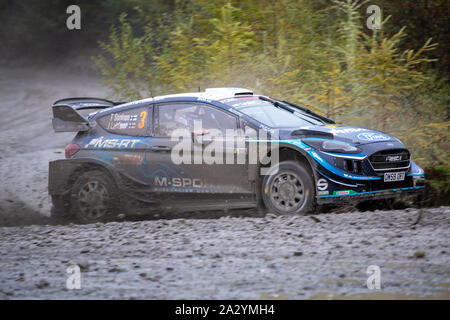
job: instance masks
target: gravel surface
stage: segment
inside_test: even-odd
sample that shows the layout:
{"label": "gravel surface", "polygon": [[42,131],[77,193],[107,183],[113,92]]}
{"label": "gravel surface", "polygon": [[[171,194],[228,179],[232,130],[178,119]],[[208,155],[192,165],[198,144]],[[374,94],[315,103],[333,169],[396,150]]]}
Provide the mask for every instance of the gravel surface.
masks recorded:
{"label": "gravel surface", "polygon": [[[42,299],[265,299],[350,298],[450,298],[449,233],[450,207],[423,210],[421,220],[416,224],[419,211],[415,209],[318,215],[291,217],[268,215],[262,218],[230,217],[226,216],[216,219],[180,219],[63,226],[39,225],[0,228],[0,297],[7,299],[37,298]],[[81,290],[66,289],[67,267],[75,263],[81,267]],[[366,285],[367,277],[366,270],[369,265],[378,265],[381,269],[381,290],[369,290]]]}

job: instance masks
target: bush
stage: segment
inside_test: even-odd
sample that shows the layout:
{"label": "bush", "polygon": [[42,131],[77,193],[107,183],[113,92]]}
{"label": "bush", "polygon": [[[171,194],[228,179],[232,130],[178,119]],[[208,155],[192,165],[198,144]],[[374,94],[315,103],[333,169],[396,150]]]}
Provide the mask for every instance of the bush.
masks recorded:
{"label": "bush", "polygon": [[427,206],[446,206],[450,205],[450,166],[445,164],[427,168],[425,169],[426,175],[426,185],[427,187],[426,194],[427,192],[426,203]]}

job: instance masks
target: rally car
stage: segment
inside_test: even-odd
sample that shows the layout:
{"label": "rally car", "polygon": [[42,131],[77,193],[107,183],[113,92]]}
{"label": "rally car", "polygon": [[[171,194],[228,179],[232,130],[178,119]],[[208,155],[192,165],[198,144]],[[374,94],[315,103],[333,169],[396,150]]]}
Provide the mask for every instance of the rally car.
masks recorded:
{"label": "rally car", "polygon": [[65,151],[65,159],[49,162],[49,193],[53,201],[52,216],[87,222],[101,221],[122,214],[145,214],[155,212],[214,210],[262,207],[275,214],[301,214],[311,212],[317,205],[374,199],[387,199],[406,194],[419,195],[423,190],[424,171],[412,161],[410,153],[400,140],[384,133],[363,128],[338,125],[333,121],[294,103],[254,94],[251,90],[238,88],[212,88],[199,92],[161,96],[130,102],[116,102],[95,98],[70,98],[56,101],[53,106],[53,127],[56,132],[78,132]]}

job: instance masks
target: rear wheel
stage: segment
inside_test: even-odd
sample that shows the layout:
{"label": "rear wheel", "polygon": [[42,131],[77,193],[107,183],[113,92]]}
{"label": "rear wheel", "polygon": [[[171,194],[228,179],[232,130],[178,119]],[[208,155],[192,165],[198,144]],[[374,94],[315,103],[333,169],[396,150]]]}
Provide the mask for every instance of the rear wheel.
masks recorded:
{"label": "rear wheel", "polygon": [[278,214],[286,214],[290,215],[297,214],[304,214],[312,211],[314,200],[314,186],[313,179],[308,171],[304,167],[293,161],[287,161],[279,163],[278,171],[264,177],[262,185],[262,198],[267,209]]}
{"label": "rear wheel", "polygon": [[102,221],[106,221],[114,217],[118,214],[118,194],[115,183],[110,176],[103,172],[98,170],[84,172],[76,181],[73,186],[71,196],[71,210],[81,223],[90,223]]}

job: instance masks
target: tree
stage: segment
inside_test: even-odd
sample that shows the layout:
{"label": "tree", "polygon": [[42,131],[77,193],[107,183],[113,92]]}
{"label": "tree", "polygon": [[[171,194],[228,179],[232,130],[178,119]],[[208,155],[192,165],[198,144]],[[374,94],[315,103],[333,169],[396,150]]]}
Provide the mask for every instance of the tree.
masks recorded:
{"label": "tree", "polygon": [[417,68],[419,64],[429,62],[434,60],[421,56],[424,52],[432,50],[436,47],[436,44],[432,44],[430,39],[416,52],[409,50],[400,52],[399,45],[406,35],[403,28],[391,37],[386,37],[383,32],[383,22],[380,32],[374,31],[372,37],[362,33],[363,40],[355,67],[359,72],[360,82],[363,83],[365,95],[359,97],[359,101],[358,105],[363,106],[373,120],[374,126],[385,132],[389,128],[394,128],[403,122],[401,109],[407,107],[402,105],[403,98],[412,90],[421,84],[427,77]]}
{"label": "tree", "polygon": [[155,57],[156,63],[156,67],[158,74],[157,79],[164,88],[165,91],[187,91],[196,88],[199,84],[199,79],[201,76],[201,64],[205,58],[198,46],[201,40],[195,38],[194,25],[194,19],[190,18],[187,22],[178,24],[173,32],[171,32],[167,45],[164,49],[162,55]]}
{"label": "tree", "polygon": [[153,80],[152,59],[152,48],[148,43],[148,37],[134,37],[132,28],[130,24],[126,19],[126,15],[122,14],[119,20],[120,22],[119,28],[112,27],[109,42],[101,42],[100,46],[105,52],[107,56],[101,55],[94,58],[97,67],[101,74],[105,79],[103,84],[112,90],[112,95],[120,98],[131,99],[137,99],[152,91]]}
{"label": "tree", "polygon": [[215,82],[218,85],[231,85],[236,76],[241,69],[237,68],[245,67],[251,55],[249,53],[253,44],[254,33],[249,26],[233,19],[233,14],[239,10],[235,8],[228,2],[220,9],[220,18],[213,18],[208,21],[212,27],[212,31],[208,38],[196,39],[201,45],[200,48],[206,58],[206,71],[205,78],[209,81]]}

